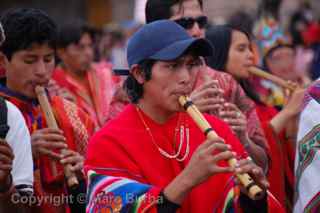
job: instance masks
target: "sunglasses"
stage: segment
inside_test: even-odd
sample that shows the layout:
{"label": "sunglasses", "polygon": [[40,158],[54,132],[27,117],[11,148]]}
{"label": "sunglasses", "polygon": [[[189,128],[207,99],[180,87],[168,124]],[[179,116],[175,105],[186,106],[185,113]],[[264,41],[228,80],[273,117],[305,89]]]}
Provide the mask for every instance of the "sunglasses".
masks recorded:
{"label": "sunglasses", "polygon": [[200,29],[202,29],[206,26],[208,22],[208,18],[205,16],[200,16],[195,18],[191,17],[185,17],[175,20],[174,21],[181,26],[187,30],[192,29],[194,25],[196,21],[197,22]]}

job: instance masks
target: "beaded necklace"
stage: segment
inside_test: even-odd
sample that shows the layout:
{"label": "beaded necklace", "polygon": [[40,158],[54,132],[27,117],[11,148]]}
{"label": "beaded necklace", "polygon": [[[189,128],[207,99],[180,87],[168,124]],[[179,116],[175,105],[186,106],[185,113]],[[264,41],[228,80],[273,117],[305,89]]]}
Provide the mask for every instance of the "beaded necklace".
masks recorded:
{"label": "beaded necklace", "polygon": [[[139,107],[136,107],[136,110],[140,119],[144,126],[150,137],[152,142],[158,150],[160,153],[162,155],[167,158],[171,159],[175,159],[180,162],[184,161],[187,157],[188,156],[190,147],[189,146],[189,128],[184,126],[185,125],[180,125],[180,142],[178,147],[178,151],[174,154],[170,154],[159,146],[156,142],[151,130],[144,120]],[[182,150],[183,145],[185,142],[186,141],[186,145],[185,154],[181,157],[179,158],[180,155]],[[176,130],[174,140],[175,141],[177,129]],[[179,124],[179,119],[178,122]],[[185,139],[186,136],[186,140]]]}

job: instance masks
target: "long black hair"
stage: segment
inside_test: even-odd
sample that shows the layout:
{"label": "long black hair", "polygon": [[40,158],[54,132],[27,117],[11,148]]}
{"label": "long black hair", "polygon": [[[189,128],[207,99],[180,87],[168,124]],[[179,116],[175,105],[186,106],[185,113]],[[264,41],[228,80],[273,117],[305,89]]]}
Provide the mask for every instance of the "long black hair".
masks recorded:
{"label": "long black hair", "polygon": [[[214,48],[214,52],[212,56],[206,58],[207,65],[216,70],[226,72],[226,65],[228,60],[228,56],[231,44],[232,38],[232,31],[235,30],[244,33],[247,37],[250,42],[250,34],[240,27],[229,25],[219,25],[217,26],[211,26],[206,32],[206,38],[213,44]],[[259,96],[254,90],[250,82],[246,79],[237,79],[238,83],[240,84],[246,95],[257,103],[261,104],[262,102],[259,97]]]}

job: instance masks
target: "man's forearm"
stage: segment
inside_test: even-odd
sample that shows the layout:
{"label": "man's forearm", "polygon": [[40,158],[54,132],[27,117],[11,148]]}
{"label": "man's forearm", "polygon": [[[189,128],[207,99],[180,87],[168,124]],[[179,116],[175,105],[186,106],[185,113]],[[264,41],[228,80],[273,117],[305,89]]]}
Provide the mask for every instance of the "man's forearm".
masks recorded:
{"label": "man's forearm", "polygon": [[278,134],[288,125],[288,121],[292,118],[292,115],[288,112],[285,110],[281,110],[270,122],[270,124],[276,133]]}
{"label": "man's forearm", "polygon": [[181,204],[187,195],[191,190],[192,188],[192,184],[184,174],[182,171],[172,182],[171,181],[168,185],[163,191],[164,194],[167,199],[172,202],[179,205]]}

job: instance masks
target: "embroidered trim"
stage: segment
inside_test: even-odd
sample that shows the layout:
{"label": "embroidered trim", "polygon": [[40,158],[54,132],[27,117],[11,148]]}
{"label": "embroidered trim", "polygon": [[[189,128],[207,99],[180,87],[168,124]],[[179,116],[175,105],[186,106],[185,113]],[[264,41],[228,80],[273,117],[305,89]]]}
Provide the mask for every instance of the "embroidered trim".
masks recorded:
{"label": "embroidered trim", "polygon": [[88,133],[84,125],[79,117],[76,112],[77,112],[77,110],[76,106],[72,104],[65,100],[62,100],[63,104],[64,107],[69,120],[73,128],[74,132],[75,140],[77,148],[77,150],[83,157],[85,154],[86,147],[89,137]]}

